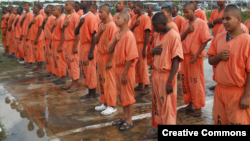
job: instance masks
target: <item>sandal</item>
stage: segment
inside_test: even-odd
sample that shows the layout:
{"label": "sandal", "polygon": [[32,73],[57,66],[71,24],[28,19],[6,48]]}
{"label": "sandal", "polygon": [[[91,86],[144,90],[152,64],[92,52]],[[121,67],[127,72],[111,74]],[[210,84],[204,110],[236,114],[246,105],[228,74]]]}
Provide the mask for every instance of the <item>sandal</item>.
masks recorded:
{"label": "sandal", "polygon": [[85,99],[87,99],[87,95],[89,94],[82,96],[79,98],[80,100]]}
{"label": "sandal", "polygon": [[60,79],[57,79],[59,80],[55,82],[55,85],[59,85],[67,83],[65,82]]}
{"label": "sandal", "polygon": [[[125,131],[130,129],[134,127],[134,122],[133,125],[130,124],[126,122],[124,122],[119,129],[121,131]],[[124,127],[124,129],[121,129],[121,127]]]}
{"label": "sandal", "polygon": [[187,109],[184,107],[185,108],[181,108],[177,111],[180,112],[191,111],[195,111],[192,109]]}
{"label": "sandal", "polygon": [[150,90],[148,90],[148,92],[147,90],[144,94],[143,91],[139,94],[141,95],[145,95],[150,93]]}
{"label": "sandal", "polygon": [[72,87],[63,87],[60,89],[64,90],[68,90]]}
{"label": "sandal", "polygon": [[69,89],[68,88],[67,93],[72,93],[78,91],[78,87],[77,89]]}
{"label": "sandal", "polygon": [[[112,126],[121,125],[126,121],[121,120],[123,119],[122,118],[118,120],[117,120],[112,123]],[[120,122],[120,123],[119,124],[119,122]]]}
{"label": "sandal", "polygon": [[50,74],[45,74],[44,77],[50,77],[52,75]]}
{"label": "sandal", "polygon": [[194,112],[193,117],[200,117],[202,114],[202,112],[197,112],[199,113],[195,113]]}
{"label": "sandal", "polygon": [[134,91],[143,91],[143,87],[142,89],[136,87],[135,89],[134,87]]}
{"label": "sandal", "polygon": [[37,72],[42,72],[44,70],[37,70],[34,72],[39,73]]}

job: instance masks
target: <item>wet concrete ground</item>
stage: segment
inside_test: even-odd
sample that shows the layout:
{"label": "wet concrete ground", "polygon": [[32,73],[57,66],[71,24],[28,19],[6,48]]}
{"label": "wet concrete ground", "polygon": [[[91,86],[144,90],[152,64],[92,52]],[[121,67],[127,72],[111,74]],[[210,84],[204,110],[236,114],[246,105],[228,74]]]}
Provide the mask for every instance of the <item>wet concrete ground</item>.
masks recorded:
{"label": "wet concrete ground", "polygon": [[[108,116],[104,116],[99,112],[95,111],[94,107],[100,103],[98,101],[87,103],[78,99],[79,97],[87,94],[87,90],[85,86],[82,77],[79,83],[79,91],[69,94],[61,90],[59,86],[54,85],[51,80],[43,77],[44,72],[40,73],[34,73],[29,70],[32,68],[26,69],[16,62],[6,57],[0,56],[0,120],[5,126],[5,130],[8,134],[6,141],[17,141],[21,140],[26,141],[60,141],[107,141],[133,141],[144,140],[143,137],[146,134],[151,133],[158,130],[150,127],[151,117],[151,106],[152,94],[141,96],[139,92],[135,92],[136,103],[134,104],[133,117],[135,127],[128,131],[123,132],[118,130],[118,127],[111,126],[111,122],[122,117],[122,106],[117,106],[118,109],[116,113]],[[204,69],[206,80],[206,107],[202,108],[203,113],[201,117],[197,118],[192,117],[192,112],[177,113],[177,125],[190,125],[213,124],[212,114],[213,102],[213,91],[208,90],[208,88],[216,83],[212,81],[212,68],[208,63],[206,57],[204,60]],[[178,82],[178,91],[177,104],[178,108],[185,106],[183,102],[183,98],[180,87],[180,82]],[[1,46],[0,44],[0,53],[2,53]],[[70,83],[69,78],[67,83]]]}

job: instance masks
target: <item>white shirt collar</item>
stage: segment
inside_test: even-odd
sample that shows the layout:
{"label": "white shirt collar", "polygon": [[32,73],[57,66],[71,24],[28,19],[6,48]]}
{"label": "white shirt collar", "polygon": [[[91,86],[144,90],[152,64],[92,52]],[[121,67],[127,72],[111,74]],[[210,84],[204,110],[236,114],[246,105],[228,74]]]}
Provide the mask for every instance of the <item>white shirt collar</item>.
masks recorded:
{"label": "white shirt collar", "polygon": [[172,17],[172,20],[174,20],[178,15],[176,17]]}
{"label": "white shirt collar", "polygon": [[200,9],[201,8],[199,8],[195,10],[195,12]]}
{"label": "white shirt collar", "polygon": [[81,18],[84,18],[88,13],[89,15],[90,11],[87,13],[82,15]]}

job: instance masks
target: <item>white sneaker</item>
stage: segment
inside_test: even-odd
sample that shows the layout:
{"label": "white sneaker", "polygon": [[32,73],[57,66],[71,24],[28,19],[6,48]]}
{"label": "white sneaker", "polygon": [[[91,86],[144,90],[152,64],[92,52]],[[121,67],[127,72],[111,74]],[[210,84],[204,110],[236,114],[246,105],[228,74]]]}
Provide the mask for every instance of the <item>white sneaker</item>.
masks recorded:
{"label": "white sneaker", "polygon": [[100,106],[96,106],[95,109],[97,111],[102,111],[106,109],[107,107],[103,104]]}
{"label": "white sneaker", "polygon": [[108,105],[107,109],[101,112],[102,115],[109,115],[114,113],[118,110],[113,108],[114,107],[109,107]]}
{"label": "white sneaker", "polygon": [[24,61],[19,61],[20,64],[24,64],[26,62]]}

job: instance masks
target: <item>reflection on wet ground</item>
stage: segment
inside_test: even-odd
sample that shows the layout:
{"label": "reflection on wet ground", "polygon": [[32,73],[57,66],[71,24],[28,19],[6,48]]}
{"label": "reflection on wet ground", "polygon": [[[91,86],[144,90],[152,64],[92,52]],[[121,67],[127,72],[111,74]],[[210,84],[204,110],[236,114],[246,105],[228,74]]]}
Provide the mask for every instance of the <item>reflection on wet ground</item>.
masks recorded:
{"label": "reflection on wet ground", "polygon": [[[70,141],[78,141],[82,140],[91,141],[121,141],[144,140],[143,135],[156,131],[156,129],[150,127],[151,118],[151,100],[152,94],[141,96],[139,92],[135,92],[136,104],[134,104],[133,116],[135,127],[128,131],[123,132],[118,130],[118,127],[110,126],[111,122],[122,117],[122,107],[118,105],[118,109],[115,114],[107,116],[102,116],[100,112],[95,111],[94,107],[99,104],[99,101],[95,101],[90,103],[86,103],[78,99],[79,97],[87,94],[87,90],[82,79],[79,83],[79,91],[69,94],[61,90],[59,86],[55,86],[52,81],[45,78],[35,76],[37,77],[25,77],[21,80],[11,79],[7,82],[0,84],[0,117],[2,122],[5,126],[9,136],[6,140],[8,141],[17,140],[32,141],[36,140],[43,141],[53,140]],[[213,102],[213,91],[208,90],[209,87],[215,84],[212,80],[212,69],[205,58],[204,62],[204,66],[206,81],[206,107],[202,109],[203,113],[201,117],[197,118],[192,117],[192,112],[177,113],[177,124],[181,125],[192,124],[213,124],[212,114]],[[180,87],[180,82],[178,82],[178,89],[177,106],[179,107],[184,105],[183,98]]]}

